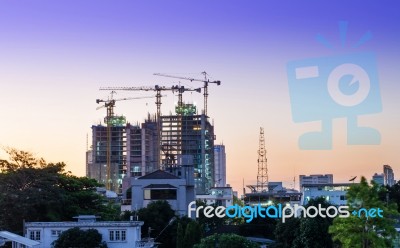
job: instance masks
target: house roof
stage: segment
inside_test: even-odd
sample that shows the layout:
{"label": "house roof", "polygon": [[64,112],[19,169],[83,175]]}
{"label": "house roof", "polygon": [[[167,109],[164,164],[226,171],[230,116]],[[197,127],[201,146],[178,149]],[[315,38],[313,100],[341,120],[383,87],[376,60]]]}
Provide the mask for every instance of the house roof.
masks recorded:
{"label": "house roof", "polygon": [[170,173],[161,170],[157,170],[153,172],[146,175],[142,176],[138,178],[139,180],[142,179],[180,179],[180,178]]}
{"label": "house roof", "polygon": [[24,237],[7,231],[1,231],[0,233],[0,237],[4,238],[4,239],[16,242],[20,244],[22,244],[28,247],[37,247],[40,243],[38,242]]}
{"label": "house roof", "polygon": [[144,188],[159,189],[175,189],[177,188],[169,184],[151,184],[149,185],[144,187]]}

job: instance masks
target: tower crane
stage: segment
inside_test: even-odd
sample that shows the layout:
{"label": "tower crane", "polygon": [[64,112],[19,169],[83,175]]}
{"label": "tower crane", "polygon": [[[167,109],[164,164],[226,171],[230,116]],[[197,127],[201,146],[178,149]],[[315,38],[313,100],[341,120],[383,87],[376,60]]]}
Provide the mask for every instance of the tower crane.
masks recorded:
{"label": "tower crane", "polygon": [[106,161],[106,188],[107,190],[111,190],[111,128],[113,124],[114,111],[115,103],[118,101],[149,98],[153,98],[154,96],[132,97],[127,98],[113,99],[113,95],[115,94],[115,91],[111,91],[111,95],[110,99],[96,99],[96,104],[103,103],[105,104],[96,108],[98,110],[102,108],[106,108],[107,110],[107,114],[105,118],[104,119],[107,129],[107,133],[106,138],[107,136]]}
{"label": "tower crane", "polygon": [[194,89],[188,88],[183,87],[185,86],[178,86],[178,85],[170,87],[156,85],[153,87],[148,86],[134,87],[101,87],[100,90],[117,91],[119,90],[124,91],[156,91],[156,103],[155,101],[157,108],[157,117],[158,119],[161,115],[161,104],[162,104],[161,100],[162,94],[161,96],[161,91],[178,91],[178,106],[182,106],[183,102],[182,97],[182,93],[186,91],[195,91],[200,93],[201,92],[201,88]]}
{"label": "tower crane", "polygon": [[[101,87],[100,90],[119,91],[119,90],[124,91],[155,91],[156,93],[156,98],[157,114],[156,118],[157,118],[157,144],[157,151],[161,151],[161,147],[160,145],[161,141],[160,136],[161,138],[161,104],[162,104],[161,100],[162,94],[161,96],[161,91],[171,91],[173,92],[178,91],[178,105],[180,108],[183,104],[182,96],[183,92],[188,91],[195,91],[200,93],[201,92],[201,88],[194,89],[186,88],[183,86],[178,86],[178,85],[170,87],[156,85],[153,87],[149,86],[131,87]],[[157,166],[160,166],[160,156],[158,156],[157,159]]]}
{"label": "tower crane", "polygon": [[203,92],[204,98],[204,114],[207,115],[207,107],[208,91],[208,84],[210,83],[214,83],[218,85],[222,84],[220,83],[222,82],[218,80],[216,81],[210,81],[207,77],[208,74],[204,71],[204,72],[200,73],[204,75],[204,79],[198,79],[187,77],[176,76],[160,73],[155,73],[152,75],[167,77],[179,79],[188,80],[192,82],[192,81],[196,81],[203,82],[204,84],[203,89],[204,87],[204,94]]}

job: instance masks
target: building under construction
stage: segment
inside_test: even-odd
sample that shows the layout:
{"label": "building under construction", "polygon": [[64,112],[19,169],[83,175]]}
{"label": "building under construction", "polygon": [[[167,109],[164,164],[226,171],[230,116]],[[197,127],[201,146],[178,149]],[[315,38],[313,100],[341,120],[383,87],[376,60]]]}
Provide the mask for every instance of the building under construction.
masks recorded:
{"label": "building under construction", "polygon": [[[147,119],[141,126],[137,125],[132,125],[126,122],[124,117],[119,116],[114,118],[121,120],[115,122],[110,129],[110,185],[110,189],[120,194],[122,193],[122,182],[125,177],[138,177],[151,172],[157,169],[157,159],[158,155],[157,148],[156,124],[154,119]],[[107,183],[107,126],[99,124],[92,126],[92,150],[88,154],[92,158],[88,158],[87,173],[88,177],[93,178],[106,185]]]}
{"label": "building under construction", "polygon": [[176,110],[177,114],[175,115],[161,116],[161,140],[160,144],[161,148],[161,163],[162,167],[170,167],[176,165],[176,157],[179,155],[193,155],[194,173],[194,177],[196,194],[204,194],[208,193],[209,189],[214,186],[214,142],[215,138],[213,125],[209,121],[209,117],[204,114],[200,115],[196,114],[196,107],[192,104],[184,104],[181,108]]}
{"label": "building under construction", "polygon": [[[87,159],[87,175],[105,184],[107,188],[121,194],[131,186],[126,183],[132,177],[140,177],[159,169],[165,169],[177,166],[177,158],[182,155],[189,155],[193,157],[195,187],[197,194],[207,194],[210,188],[214,186],[214,142],[215,138],[213,125],[210,123],[207,111],[208,85],[212,84],[221,85],[220,81],[208,81],[207,73],[203,72],[204,79],[198,79],[159,74],[155,75],[200,82],[204,84],[203,88],[204,94],[204,109],[202,114],[198,114],[195,104],[184,104],[182,97],[184,92],[191,91],[201,93],[201,88],[192,89],[179,85],[168,87],[156,85],[152,87],[148,86],[134,87],[110,87],[100,88],[100,90],[111,90],[111,99],[105,100],[97,99],[96,103],[104,103],[103,107],[107,108],[106,126],[99,125],[92,127],[92,151],[86,154],[92,154],[92,159]],[[136,97],[117,99],[113,99],[113,93],[120,90],[133,91],[155,91],[157,111],[154,118],[148,118],[141,126],[121,125],[115,125],[109,121],[116,117],[113,112],[115,101],[137,99],[150,97]],[[178,103],[175,109],[175,114],[161,115],[161,92],[167,92],[178,93]]]}
{"label": "building under construction", "polygon": [[[122,185],[122,179],[126,173],[126,129],[135,128],[129,125],[126,125],[125,117],[119,116],[115,116],[115,122],[109,127],[100,124],[92,126],[92,152],[88,154],[92,154],[91,164],[88,165],[87,176],[93,178],[106,185],[107,183],[107,156],[108,142],[110,147],[110,167],[109,171],[110,189],[116,192],[120,192],[120,185]],[[108,141],[108,132],[110,132],[110,141]]]}
{"label": "building under construction", "polygon": [[[210,122],[209,117],[203,114],[197,115],[195,106],[190,104],[185,104],[184,114],[161,116],[161,128],[160,149],[157,145],[158,140],[157,123],[155,117],[146,119],[140,126],[138,125],[125,124],[123,121],[115,123],[111,128],[111,140],[110,175],[111,185],[110,189],[120,194],[130,186],[123,187],[123,178],[140,177],[161,168],[162,169],[175,166],[177,155],[193,155],[195,185],[197,194],[206,194],[210,188],[214,186],[214,128]],[[107,126],[103,125],[92,125],[92,150],[89,154],[91,155],[90,162],[87,166],[87,176],[95,179],[102,183],[106,184],[107,176],[106,163],[107,165]]]}

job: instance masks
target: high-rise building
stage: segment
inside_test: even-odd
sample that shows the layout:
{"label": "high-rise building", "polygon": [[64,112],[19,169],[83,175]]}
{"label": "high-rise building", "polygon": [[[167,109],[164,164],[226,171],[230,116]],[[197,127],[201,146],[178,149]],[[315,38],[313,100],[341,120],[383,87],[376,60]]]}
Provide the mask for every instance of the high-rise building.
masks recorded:
{"label": "high-rise building", "polygon": [[324,174],[326,175],[319,174],[315,174],[313,175],[308,175],[310,176],[303,175],[299,175],[299,180],[300,190],[304,184],[332,184],[333,182],[333,174]]}
{"label": "high-rise building", "polygon": [[226,158],[225,147],[222,143],[221,145],[215,145],[214,148],[214,171],[215,183],[215,187],[225,187],[226,185]]}
{"label": "high-rise building", "polygon": [[[121,121],[121,122],[110,127],[110,189],[118,193],[121,193],[122,181],[123,178],[126,174],[126,129],[133,128],[129,124],[125,126],[125,121]],[[92,157],[91,162],[88,166],[87,175],[106,185],[107,183],[107,149],[108,145],[107,132],[107,126],[101,125],[92,125],[92,152],[91,150]]]}
{"label": "high-rise building", "polygon": [[395,183],[393,170],[392,170],[391,166],[387,165],[383,165],[384,180],[384,184],[389,186],[393,186]]}
{"label": "high-rise building", "polygon": [[[123,117],[119,117],[122,119],[118,122],[114,122],[110,130],[110,156],[111,162],[110,171],[111,189],[119,194],[123,193],[123,179],[126,177],[139,177],[158,169],[157,163],[157,159],[159,155],[156,147],[157,139],[156,123],[154,119],[148,118],[141,126],[128,124]],[[107,126],[101,125],[92,125],[92,150],[87,152],[87,156],[91,156],[91,158],[87,158],[87,176],[95,179],[101,183],[106,184],[107,176]]]}
{"label": "high-rise building", "polygon": [[375,173],[372,177],[372,180],[377,184],[382,186],[385,185],[385,176],[382,172],[382,174]]}
{"label": "high-rise building", "polygon": [[[213,125],[209,121],[209,117],[203,114],[200,115],[196,114],[196,107],[192,104],[182,104],[184,105],[176,109],[176,115],[170,115],[160,116],[160,138],[158,133],[157,121],[155,117],[147,119],[141,126],[128,124],[121,122],[111,127],[111,169],[112,189],[120,194],[125,192],[130,186],[128,181],[132,177],[140,177],[159,169],[163,169],[177,165],[177,157],[181,155],[193,155],[194,178],[196,194],[204,194],[209,193],[210,188],[214,186],[215,179],[214,162],[214,142],[215,138]],[[107,172],[106,168],[107,158],[107,127],[103,125],[92,126],[92,163],[87,165],[87,175],[97,180],[102,183],[106,184]],[[220,183],[226,185],[225,160],[225,154],[219,172],[221,178]]]}
{"label": "high-rise building", "polygon": [[203,114],[200,115],[196,114],[196,107],[192,104],[185,104],[175,111],[178,113],[174,115],[161,116],[161,140],[160,144],[161,152],[161,167],[169,167],[176,164],[176,157],[179,155],[193,155],[194,173],[194,177],[196,194],[205,194],[209,192],[210,188],[214,186],[214,142],[215,138],[214,133],[214,128],[209,121],[209,117]]}

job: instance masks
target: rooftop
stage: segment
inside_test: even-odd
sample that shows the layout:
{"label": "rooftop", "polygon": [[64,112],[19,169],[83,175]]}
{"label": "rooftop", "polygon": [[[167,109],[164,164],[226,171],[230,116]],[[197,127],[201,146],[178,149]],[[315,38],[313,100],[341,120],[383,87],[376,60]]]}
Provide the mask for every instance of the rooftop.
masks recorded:
{"label": "rooftop", "polygon": [[63,227],[67,228],[80,227],[130,227],[141,226],[145,223],[141,221],[101,221],[97,222],[26,222],[25,225],[28,228],[32,227],[36,228],[47,227]]}
{"label": "rooftop", "polygon": [[143,188],[159,189],[175,189],[177,188],[169,184],[151,184]]}
{"label": "rooftop", "polygon": [[137,180],[144,179],[180,179],[180,178],[170,173],[161,170],[157,170],[153,172],[146,175],[142,176],[136,179],[139,179]]}
{"label": "rooftop", "polygon": [[350,186],[354,184],[357,184],[355,183],[327,183],[329,184],[323,183],[319,183],[321,184],[303,184],[302,187],[317,187],[315,188],[327,186],[334,187],[346,186]]}

